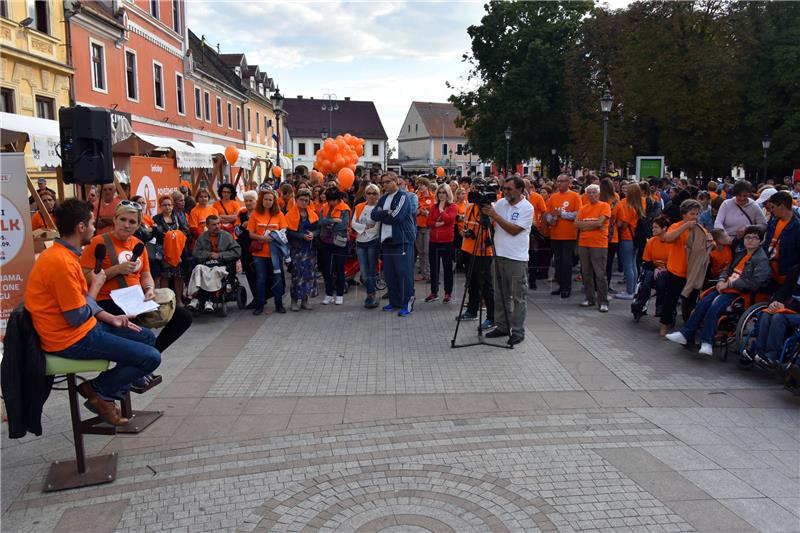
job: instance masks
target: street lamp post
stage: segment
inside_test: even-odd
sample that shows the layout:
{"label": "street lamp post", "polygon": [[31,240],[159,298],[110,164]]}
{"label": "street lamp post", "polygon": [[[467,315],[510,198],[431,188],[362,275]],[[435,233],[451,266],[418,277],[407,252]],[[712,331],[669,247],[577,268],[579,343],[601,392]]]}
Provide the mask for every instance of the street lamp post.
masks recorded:
{"label": "street lamp post", "polygon": [[469,160],[468,167],[467,176],[470,176],[472,172],[472,167],[471,169],[472,163],[472,155],[473,151],[472,147],[468,142],[465,147],[468,152],[469,156]]}
{"label": "street lamp post", "polygon": [[327,99],[327,103],[323,103],[320,110],[328,111],[329,115],[329,135],[333,135],[332,120],[332,113],[339,110],[339,106],[336,100],[336,95],[332,93],[327,93],[322,96]]}
{"label": "street lamp post", "polygon": [[763,156],[763,179],[765,183],[767,179],[767,152],[771,144],[771,140],[768,134],[765,134],[762,140]]}
{"label": "street lamp post", "polygon": [[557,148],[551,148],[551,160],[550,165],[551,169],[550,174],[551,174],[551,178],[558,175],[560,169],[557,168],[556,159]]}
{"label": "street lamp post", "polygon": [[613,97],[607,88],[600,99],[601,111],[603,114],[603,137],[602,152],[601,173],[601,177],[606,173],[607,165],[607,147],[608,125],[608,116],[611,110],[613,102]]}
{"label": "street lamp post", "polygon": [[279,168],[281,167],[280,160],[280,146],[281,134],[280,119],[283,114],[283,106],[284,98],[280,93],[279,88],[277,88],[275,93],[272,97],[272,104],[276,119],[276,129],[277,133],[276,144],[276,164]]}
{"label": "street lamp post", "polygon": [[328,131],[327,129],[323,127],[320,133],[320,137],[324,142],[328,137]]}
{"label": "street lamp post", "polygon": [[505,137],[506,141],[506,158],[505,177],[508,177],[509,166],[510,162],[510,141],[513,133],[509,125],[504,132]]}

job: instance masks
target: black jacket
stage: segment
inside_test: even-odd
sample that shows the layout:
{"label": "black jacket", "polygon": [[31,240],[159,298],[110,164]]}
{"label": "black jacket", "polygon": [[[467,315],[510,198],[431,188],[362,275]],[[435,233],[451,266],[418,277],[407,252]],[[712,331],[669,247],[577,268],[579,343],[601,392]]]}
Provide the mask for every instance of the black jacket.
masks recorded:
{"label": "black jacket", "polygon": [[4,340],[4,352],[0,370],[0,380],[9,423],[9,438],[22,438],[28,431],[38,436],[42,434],[41,418],[43,406],[49,396],[54,377],[45,375],[46,365],[45,357],[40,347],[39,337],[34,328],[30,313],[20,303],[10,315]]}

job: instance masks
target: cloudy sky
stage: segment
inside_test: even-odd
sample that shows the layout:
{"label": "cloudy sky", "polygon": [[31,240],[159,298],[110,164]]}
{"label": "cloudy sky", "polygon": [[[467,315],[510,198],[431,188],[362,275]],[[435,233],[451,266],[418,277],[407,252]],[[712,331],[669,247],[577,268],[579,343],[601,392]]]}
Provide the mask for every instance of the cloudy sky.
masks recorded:
{"label": "cloudy sky", "polygon": [[[460,58],[471,48],[466,30],[470,25],[479,24],[484,11],[483,2],[423,1],[337,1],[321,2],[252,0],[246,1],[216,1],[194,0],[188,4],[189,28],[215,46],[218,42],[222,53],[245,53],[249,64],[257,64],[275,79],[285,97],[305,96],[319,98],[332,93],[340,99],[348,96],[355,100],[371,100],[375,102],[391,144],[396,147],[396,138],[412,100],[444,102],[451,93],[444,83],[449,82],[457,87],[466,87],[467,66]],[[624,0],[613,0],[613,5]]]}

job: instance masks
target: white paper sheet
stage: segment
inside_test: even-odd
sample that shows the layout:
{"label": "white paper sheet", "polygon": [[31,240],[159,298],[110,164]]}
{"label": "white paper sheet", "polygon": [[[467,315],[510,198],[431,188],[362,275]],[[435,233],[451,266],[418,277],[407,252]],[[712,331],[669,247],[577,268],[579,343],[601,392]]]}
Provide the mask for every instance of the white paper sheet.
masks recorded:
{"label": "white paper sheet", "polygon": [[110,294],[112,300],[117,306],[121,308],[126,315],[137,316],[144,313],[157,310],[159,306],[155,301],[144,301],[144,294],[141,286],[137,284],[128,287],[112,290]]}

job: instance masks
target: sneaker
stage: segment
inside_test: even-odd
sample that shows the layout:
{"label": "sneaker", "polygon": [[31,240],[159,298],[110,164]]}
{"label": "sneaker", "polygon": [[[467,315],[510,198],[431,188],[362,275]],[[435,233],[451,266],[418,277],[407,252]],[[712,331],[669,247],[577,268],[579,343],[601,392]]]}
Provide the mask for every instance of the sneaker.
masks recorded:
{"label": "sneaker", "polygon": [[457,321],[468,321],[477,320],[477,316],[474,314],[470,312],[465,310],[458,316],[456,318]]}
{"label": "sneaker", "polygon": [[343,296],[336,296],[334,301],[335,305],[342,305],[343,303]]}
{"label": "sneaker", "polygon": [[560,291],[560,296],[562,299],[566,299],[570,298],[571,292],[571,290]]}
{"label": "sneaker", "polygon": [[431,293],[423,300],[427,303],[432,302],[438,300],[438,295],[434,293]]}
{"label": "sneaker", "polygon": [[713,354],[713,345],[709,343],[701,343],[699,351],[700,354],[708,356],[712,356]]}
{"label": "sneaker", "polygon": [[480,329],[484,331],[491,329],[495,327],[494,323],[490,320],[489,319],[485,319],[481,325]]}
{"label": "sneaker", "polygon": [[414,279],[415,282],[419,282],[424,281],[427,279],[422,275],[417,275]]}
{"label": "sneaker", "polygon": [[608,293],[611,294],[616,294],[618,291],[612,287],[610,285],[608,288]]}
{"label": "sneaker", "polygon": [[446,292],[442,301],[446,304],[450,302],[451,300],[451,295],[447,293]]}
{"label": "sneaker", "polygon": [[415,297],[416,296],[412,295],[409,300],[407,304],[405,309],[410,313],[413,312],[414,305],[415,301]]}
{"label": "sneaker", "polygon": [[582,301],[579,305],[581,307],[585,308],[589,307],[593,307],[595,304],[587,299],[587,300]]}
{"label": "sneaker", "polygon": [[214,312],[214,304],[210,301],[206,301],[204,304],[204,312],[208,312],[209,313]]}
{"label": "sneaker", "polygon": [[284,263],[288,265],[289,264],[291,264],[292,260],[290,256],[289,258],[288,256],[284,259]]}
{"label": "sneaker", "polygon": [[498,329],[495,329],[484,335],[487,338],[497,338],[509,336],[509,334],[507,331],[503,331]]}
{"label": "sneaker", "polygon": [[301,300],[300,307],[301,305],[301,309],[306,310],[313,310],[312,304],[308,301],[307,297],[306,299]]}
{"label": "sneaker", "polygon": [[664,337],[668,340],[679,344],[685,346],[688,342],[684,335],[680,331],[676,331],[668,334]]}
{"label": "sneaker", "polygon": [[395,311],[396,309],[393,305],[389,304],[382,308],[382,310],[388,312]]}
{"label": "sneaker", "polygon": [[290,308],[292,312],[298,312],[300,309],[300,300],[292,300]]}
{"label": "sneaker", "polygon": [[323,300],[322,303],[322,305],[328,305],[334,302],[335,300],[333,296],[328,296],[326,295]]}
{"label": "sneaker", "polygon": [[407,309],[401,309],[398,313],[397,317],[405,317],[410,315],[411,313],[412,315],[412,311]]}
{"label": "sneaker", "polygon": [[600,304],[599,309],[600,312],[603,313],[607,313],[609,310],[608,304]]}
{"label": "sneaker", "polygon": [[561,292],[560,288],[555,288],[557,289],[551,290],[550,295],[556,296],[554,295],[559,295]]}
{"label": "sneaker", "polygon": [[626,300],[633,300],[635,297],[635,295],[622,292],[618,293],[616,293],[614,297],[617,299]]}
{"label": "sneaker", "polygon": [[198,299],[197,298],[193,298],[186,307],[191,311],[194,312],[198,311],[199,307],[200,304]]}

